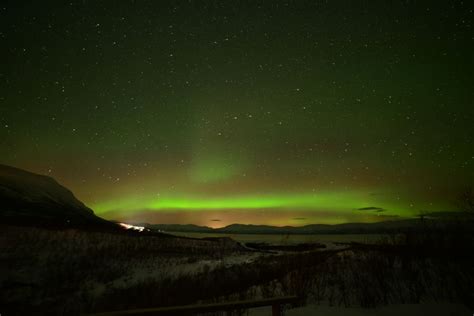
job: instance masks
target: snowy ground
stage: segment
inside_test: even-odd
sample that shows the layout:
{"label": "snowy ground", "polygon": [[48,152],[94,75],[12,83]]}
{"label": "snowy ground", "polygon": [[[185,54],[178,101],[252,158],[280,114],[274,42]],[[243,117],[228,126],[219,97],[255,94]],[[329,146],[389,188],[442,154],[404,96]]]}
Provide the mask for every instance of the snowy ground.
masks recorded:
{"label": "snowy ground", "polygon": [[[209,240],[124,235],[74,231],[55,231],[16,227],[5,227],[0,235],[2,269],[6,273],[0,274],[0,301],[8,302],[13,310],[21,309],[24,314],[39,310],[72,315],[94,311],[124,310],[142,307],[222,302],[296,295],[304,298],[309,305],[289,310],[286,315],[456,315],[474,315],[472,310],[462,305],[443,303],[445,299],[454,302],[462,302],[470,306],[473,296],[474,266],[469,258],[464,255],[469,248],[456,248],[438,255],[440,242],[432,242],[427,245],[436,245],[430,256],[416,253],[412,250],[365,248],[324,240],[325,248],[310,252],[256,251],[248,249],[227,238]],[[271,308],[249,309],[249,315],[271,315]],[[432,303],[397,305],[393,303],[422,302],[436,300]],[[347,308],[341,306],[365,306]],[[426,248],[417,246],[416,251]]]}
{"label": "snowy ground", "polygon": [[[323,316],[401,316],[399,315],[408,316],[469,316],[474,315],[474,311],[461,304],[439,303],[429,302],[431,303],[415,304],[407,304],[389,305],[371,309],[356,307],[346,307],[323,305],[310,305],[298,308],[285,310],[284,316],[304,316],[308,315]],[[258,316],[271,315],[271,307],[263,307],[249,310],[248,316]]]}
{"label": "snowy ground", "polygon": [[256,252],[254,253],[247,253],[230,255],[219,259],[205,259],[190,263],[186,262],[186,259],[174,259],[169,260],[168,265],[161,265],[159,270],[153,264],[147,265],[138,265],[122,277],[113,281],[109,286],[116,288],[126,288],[140,283],[146,280],[154,280],[158,282],[164,277],[177,279],[182,276],[187,275],[195,275],[201,273],[206,273],[218,268],[227,268],[235,265],[239,265],[253,262],[261,256],[268,255]]}

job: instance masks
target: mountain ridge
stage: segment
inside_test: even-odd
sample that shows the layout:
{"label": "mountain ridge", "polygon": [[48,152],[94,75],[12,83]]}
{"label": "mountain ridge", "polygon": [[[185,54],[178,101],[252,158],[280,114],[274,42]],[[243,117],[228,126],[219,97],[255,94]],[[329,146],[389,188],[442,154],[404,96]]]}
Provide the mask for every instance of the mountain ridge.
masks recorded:
{"label": "mountain ridge", "polygon": [[89,229],[96,227],[116,229],[117,225],[95,215],[92,209],[88,208],[84,203],[77,199],[71,191],[57,182],[54,178],[44,175],[34,173],[18,168],[0,164],[0,219],[6,224],[63,227],[81,227]]}
{"label": "mountain ridge", "polygon": [[[433,228],[445,228],[449,226],[453,223],[459,223],[454,220],[436,219],[427,219],[412,218],[408,219],[395,220],[371,223],[356,223],[326,224],[310,224],[303,226],[278,226],[264,225],[242,224],[231,224],[227,226],[219,228],[213,228],[205,226],[200,226],[192,224],[140,224],[152,230],[157,230],[167,232],[213,233],[232,234],[362,234],[393,233],[410,230],[413,231],[418,230],[427,225]],[[465,216],[469,214],[458,212],[458,216]],[[468,225],[472,222],[472,218],[465,224]]]}

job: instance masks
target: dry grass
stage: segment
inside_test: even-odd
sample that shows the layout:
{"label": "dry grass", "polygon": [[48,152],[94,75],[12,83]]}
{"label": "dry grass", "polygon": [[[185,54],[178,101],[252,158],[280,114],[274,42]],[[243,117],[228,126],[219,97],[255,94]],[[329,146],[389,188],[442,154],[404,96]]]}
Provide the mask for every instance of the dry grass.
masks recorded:
{"label": "dry grass", "polygon": [[391,303],[416,303],[427,299],[442,300],[471,304],[474,300],[474,262],[469,255],[474,251],[473,231],[456,229],[442,231],[428,227],[421,232],[400,234],[371,245],[352,244],[344,250],[311,251],[298,253],[268,254],[249,253],[230,240],[203,240],[146,236],[133,236],[105,233],[74,231],[57,231],[3,226],[0,238],[2,249],[1,258],[0,301],[4,311],[23,314],[31,313],[66,314],[71,315],[87,312],[107,311],[154,306],[181,305],[202,302],[216,302],[240,299],[262,298],[296,294],[302,298],[302,302],[328,302],[334,305],[371,307]]}

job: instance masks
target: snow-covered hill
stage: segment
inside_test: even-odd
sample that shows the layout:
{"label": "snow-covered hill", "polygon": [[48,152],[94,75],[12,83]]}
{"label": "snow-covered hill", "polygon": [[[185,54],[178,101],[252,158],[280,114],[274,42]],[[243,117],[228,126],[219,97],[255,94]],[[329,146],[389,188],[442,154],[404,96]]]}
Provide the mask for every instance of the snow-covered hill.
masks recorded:
{"label": "snow-covered hill", "polygon": [[94,215],[93,211],[76,198],[71,191],[61,185],[52,178],[47,176],[36,174],[16,168],[0,164],[0,218],[2,223],[16,224],[64,226],[68,227],[104,225],[112,227],[116,225]]}

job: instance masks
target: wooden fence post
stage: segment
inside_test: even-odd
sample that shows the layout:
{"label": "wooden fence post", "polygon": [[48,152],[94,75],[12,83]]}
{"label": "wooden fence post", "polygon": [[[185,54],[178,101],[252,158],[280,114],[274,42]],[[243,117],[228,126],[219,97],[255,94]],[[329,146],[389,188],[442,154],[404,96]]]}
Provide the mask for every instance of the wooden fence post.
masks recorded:
{"label": "wooden fence post", "polygon": [[281,305],[278,303],[276,303],[272,305],[272,316],[281,316]]}

